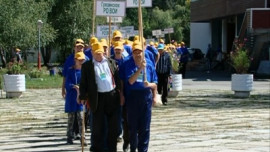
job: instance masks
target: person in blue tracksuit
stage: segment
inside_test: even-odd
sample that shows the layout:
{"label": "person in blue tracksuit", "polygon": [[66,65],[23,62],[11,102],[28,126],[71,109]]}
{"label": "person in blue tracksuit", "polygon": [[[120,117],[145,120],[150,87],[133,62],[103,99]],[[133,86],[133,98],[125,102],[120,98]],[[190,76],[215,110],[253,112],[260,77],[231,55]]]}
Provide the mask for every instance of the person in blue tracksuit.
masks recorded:
{"label": "person in blue tracksuit", "polygon": [[[116,30],[113,32],[113,43],[119,41],[123,43],[125,42],[122,40],[122,33],[120,31]],[[131,46],[127,45],[124,45],[124,48],[123,53],[122,53],[124,57],[127,57],[132,55],[132,50]],[[111,56],[112,55],[114,55],[115,51],[114,53],[114,49],[113,45],[110,49]]]}
{"label": "person in blue tracksuit", "polygon": [[[123,137],[124,142],[123,145],[123,151],[125,152],[128,150],[129,142],[129,137],[127,123],[126,111],[126,107],[124,103],[124,98],[122,98],[120,104],[121,105],[119,109],[119,119],[118,123],[119,123],[118,141],[121,141]],[[119,76],[120,74],[120,70],[121,70],[123,65],[126,60],[132,56],[126,57],[124,57],[123,53],[124,47],[122,43],[123,42],[118,41],[114,43],[114,55],[111,56],[111,58],[115,60],[117,65],[119,69]],[[123,82],[121,80],[121,82],[123,86]],[[122,97],[124,97],[122,93],[121,96]],[[121,138],[121,134],[124,135]],[[124,93],[124,91],[120,92],[123,93]],[[123,120],[123,125],[122,123]],[[123,131],[123,134],[122,133]]]}
{"label": "person in blue tracksuit", "polygon": [[[68,70],[74,66],[75,65],[75,61],[74,58],[76,53],[79,52],[83,52],[84,48],[84,41],[81,39],[76,39],[74,46],[74,53],[73,53],[67,57],[67,58],[64,64],[63,70],[63,74],[62,89],[62,97],[65,98],[66,96],[66,94],[65,83]],[[77,139],[81,138],[78,135],[79,131],[78,130],[78,126],[75,122],[75,124],[73,128],[74,129],[74,133],[76,134],[75,138]],[[85,57],[85,61],[89,60],[89,59],[86,55]],[[74,121],[76,122],[77,121],[75,116],[75,120]]]}
{"label": "person in blue tracksuit", "polygon": [[180,69],[179,67],[179,73],[182,74],[183,80],[186,76],[186,68],[189,58],[189,54],[188,50],[185,46],[185,43],[183,42],[181,42],[181,47],[177,49],[178,56],[179,54],[180,56],[179,65]]}
{"label": "person in blue tracksuit", "polygon": [[[152,52],[146,48],[144,48],[144,52],[145,58],[146,58],[151,61],[151,64],[155,67],[156,64],[154,56]],[[141,45],[141,41],[137,40],[136,39],[133,43],[133,45]],[[145,47],[146,43],[144,37],[143,40],[143,44]]]}
{"label": "person in blue tracksuit", "polygon": [[[73,144],[73,129],[74,123],[78,123],[79,129],[79,133],[81,138],[85,138],[83,137],[82,136],[82,129],[83,109],[83,105],[78,103],[77,100],[79,88],[79,85],[81,77],[81,67],[83,63],[85,60],[85,56],[83,52],[79,52],[77,53],[76,53],[74,58],[75,62],[75,65],[67,70],[66,76],[65,87],[66,91],[65,106],[65,112],[68,113],[68,117],[67,134],[67,143],[69,144]],[[77,122],[74,121],[76,116]]]}
{"label": "person in blue tracksuit", "polygon": [[[130,152],[135,152],[137,148],[139,152],[147,152],[149,144],[150,133],[151,111],[153,102],[157,101],[156,93],[157,91],[157,77],[155,69],[150,60],[143,58],[143,50],[141,45],[135,44],[133,47],[132,57],[125,61],[120,72],[120,77],[124,83],[124,88],[126,92],[125,99],[127,110],[128,123],[130,144]],[[144,69],[146,69],[146,80],[144,80]]]}
{"label": "person in blue tracksuit", "polygon": [[[75,65],[74,57],[77,52],[82,52],[84,49],[84,41],[81,39],[77,39],[75,42],[74,49],[74,53],[73,53],[67,57],[67,59],[65,61],[63,69],[63,75],[62,90],[62,96],[64,99],[66,95],[65,84],[67,72],[69,68]],[[87,57],[85,57],[85,61],[87,61],[90,59]]]}
{"label": "person in blue tracksuit", "polygon": [[145,48],[150,51],[154,56],[155,63],[157,63],[159,59],[160,55],[158,51],[155,47],[153,42],[150,42],[148,46]]}

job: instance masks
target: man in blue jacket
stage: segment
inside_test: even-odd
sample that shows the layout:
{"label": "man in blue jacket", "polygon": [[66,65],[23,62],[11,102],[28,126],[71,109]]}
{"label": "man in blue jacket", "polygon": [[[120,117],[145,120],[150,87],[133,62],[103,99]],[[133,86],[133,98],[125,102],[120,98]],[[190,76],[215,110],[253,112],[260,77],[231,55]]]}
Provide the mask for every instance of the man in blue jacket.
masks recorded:
{"label": "man in blue jacket", "polygon": [[186,75],[186,68],[189,58],[189,54],[188,50],[185,46],[185,43],[183,42],[181,42],[181,47],[177,49],[178,55],[180,55],[179,69],[179,73],[183,75],[182,76],[184,79]]}
{"label": "man in blue jacket", "polygon": [[[130,142],[130,148],[131,152],[135,152],[137,148],[139,152],[147,152],[148,150],[150,135],[151,111],[153,102],[156,102],[156,93],[157,87],[156,85],[157,81],[157,77],[155,69],[152,63],[148,59],[144,58],[143,54],[143,49],[141,44],[135,44],[133,47],[132,57],[125,61],[121,69],[120,74],[121,79],[124,83],[125,97],[126,106],[127,110],[128,123]],[[146,74],[146,80],[144,78]],[[146,73],[143,72],[146,71]]]}

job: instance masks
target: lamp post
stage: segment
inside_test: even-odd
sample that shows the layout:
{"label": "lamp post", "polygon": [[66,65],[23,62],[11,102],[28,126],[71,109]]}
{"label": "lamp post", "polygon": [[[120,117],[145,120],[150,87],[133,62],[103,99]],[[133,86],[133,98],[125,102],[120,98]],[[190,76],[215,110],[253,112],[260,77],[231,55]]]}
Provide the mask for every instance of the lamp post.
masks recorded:
{"label": "lamp post", "polygon": [[38,38],[38,43],[39,47],[38,54],[38,62],[37,60],[38,64],[37,62],[38,66],[38,70],[42,69],[41,68],[41,56],[40,52],[41,48],[40,50],[41,46],[39,45],[41,45],[40,40],[40,31],[42,27],[43,22],[41,21],[43,20],[39,20],[37,21],[38,29],[38,33],[39,31]]}

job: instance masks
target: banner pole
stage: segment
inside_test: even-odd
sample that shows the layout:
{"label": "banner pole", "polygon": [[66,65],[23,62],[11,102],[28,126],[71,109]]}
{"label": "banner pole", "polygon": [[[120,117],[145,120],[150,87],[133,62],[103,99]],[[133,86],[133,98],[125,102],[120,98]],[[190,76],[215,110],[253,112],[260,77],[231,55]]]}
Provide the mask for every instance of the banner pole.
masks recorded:
{"label": "banner pole", "polygon": [[108,48],[108,54],[107,52],[108,58],[109,58],[111,54],[111,16],[109,16],[109,34],[108,43],[109,41]]}
{"label": "banner pole", "polygon": [[[139,38],[141,43],[143,54],[143,60],[145,60],[144,44],[143,39],[143,24],[142,15],[141,0],[139,0],[138,14],[139,24]],[[145,66],[144,73],[144,81],[147,81],[146,68]]]}
{"label": "banner pole", "polygon": [[94,30],[95,32],[95,18],[96,4],[96,0],[93,0],[93,10],[92,14],[93,12],[92,17],[92,36],[96,35],[95,34]]}

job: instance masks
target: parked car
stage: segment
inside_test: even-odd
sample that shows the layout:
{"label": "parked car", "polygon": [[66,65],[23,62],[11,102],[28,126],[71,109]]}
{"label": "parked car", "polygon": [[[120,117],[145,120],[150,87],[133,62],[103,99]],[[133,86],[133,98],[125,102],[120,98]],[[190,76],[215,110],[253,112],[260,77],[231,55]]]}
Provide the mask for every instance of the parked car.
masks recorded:
{"label": "parked car", "polygon": [[199,48],[188,48],[188,52],[189,50],[191,60],[199,60],[203,58],[204,58],[204,54],[202,52]]}

